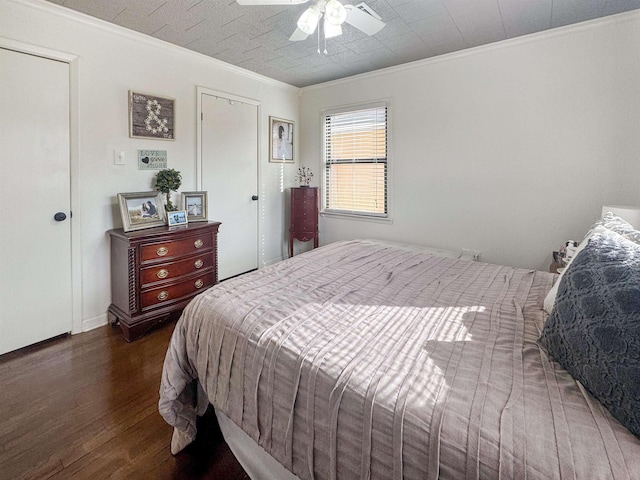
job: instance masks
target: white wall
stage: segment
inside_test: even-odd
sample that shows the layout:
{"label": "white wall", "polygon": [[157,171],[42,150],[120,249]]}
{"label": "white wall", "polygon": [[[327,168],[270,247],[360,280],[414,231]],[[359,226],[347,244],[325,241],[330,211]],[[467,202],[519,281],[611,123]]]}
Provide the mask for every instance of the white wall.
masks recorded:
{"label": "white wall", "polygon": [[[74,94],[78,102],[77,130],[73,134],[79,165],[75,174],[79,176],[76,207],[73,213],[73,222],[80,222],[80,235],[74,235],[74,242],[81,241],[81,320],[73,322],[75,331],[106,322],[106,309],[110,302],[110,251],[106,230],[121,227],[116,193],[152,190],[152,181],[155,171],[138,171],[137,164],[137,149],[161,149],[168,151],[168,167],[178,169],[183,175],[182,191],[196,190],[196,85],[261,101],[260,163],[261,195],[269,200],[261,207],[261,228],[260,265],[279,260],[286,254],[284,215],[285,193],[282,188],[293,184],[297,166],[268,164],[268,116],[272,115],[297,121],[299,108],[298,89],[251,73],[128,30],[110,25],[47,2],[36,0],[0,0],[0,37],[77,55],[77,90]],[[176,140],[171,142],[128,138],[128,89],[176,98]],[[124,151],[127,158],[126,166],[113,165],[114,150]],[[25,183],[25,191],[30,188],[29,171],[26,167],[24,178],[11,180]]]}
{"label": "white wall", "polygon": [[343,239],[370,237],[456,249],[468,248],[482,251],[482,261],[547,270],[553,251],[566,239],[580,239],[599,214],[602,204],[640,204],[640,14],[629,13],[576,26],[564,28],[336,82],[304,88],[301,104],[301,157],[321,173],[319,112],[324,108],[391,98],[390,148],[392,224],[377,223],[322,217],[320,224],[321,244]]}

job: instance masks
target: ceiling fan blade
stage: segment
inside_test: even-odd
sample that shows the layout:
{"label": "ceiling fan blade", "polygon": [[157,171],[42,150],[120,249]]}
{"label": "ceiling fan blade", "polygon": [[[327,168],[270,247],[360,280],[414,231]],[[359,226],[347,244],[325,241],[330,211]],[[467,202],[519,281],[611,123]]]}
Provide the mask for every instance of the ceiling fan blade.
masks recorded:
{"label": "ceiling fan blade", "polygon": [[253,6],[262,5],[260,6],[269,5],[294,5],[306,3],[310,0],[235,0],[240,5],[248,5]]}
{"label": "ceiling fan blade", "polygon": [[308,35],[300,29],[296,27],[296,29],[290,37],[289,40],[292,41],[300,41],[304,40],[308,38]]}
{"label": "ceiling fan blade", "polygon": [[344,5],[344,6],[348,13],[347,17],[345,21],[356,28],[371,36],[379,32],[385,25],[385,23],[374,15],[374,13],[369,13],[353,5]]}

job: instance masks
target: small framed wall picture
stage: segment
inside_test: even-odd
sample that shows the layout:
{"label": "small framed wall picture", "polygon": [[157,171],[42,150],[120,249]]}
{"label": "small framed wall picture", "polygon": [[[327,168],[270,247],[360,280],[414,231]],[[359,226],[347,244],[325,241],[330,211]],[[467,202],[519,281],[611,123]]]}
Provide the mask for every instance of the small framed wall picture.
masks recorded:
{"label": "small framed wall picture", "polygon": [[152,138],[164,140],[175,140],[175,100],[170,98],[166,98],[138,92],[129,91],[129,136],[132,138]]}
{"label": "small framed wall picture", "polygon": [[208,204],[206,191],[194,192],[181,192],[181,203],[182,207],[187,213],[187,217],[189,222],[208,221],[207,203]]}
{"label": "small framed wall picture", "polygon": [[166,225],[166,215],[164,207],[164,194],[156,191],[148,192],[118,193],[117,196],[124,230],[125,232]]}
{"label": "small framed wall picture", "polygon": [[188,222],[187,215],[185,209],[180,211],[175,211],[167,212],[168,224],[169,226],[186,225]]}
{"label": "small framed wall picture", "polygon": [[275,117],[270,117],[270,162],[277,163],[294,163],[294,152],[295,148],[294,141],[294,132],[295,122]]}

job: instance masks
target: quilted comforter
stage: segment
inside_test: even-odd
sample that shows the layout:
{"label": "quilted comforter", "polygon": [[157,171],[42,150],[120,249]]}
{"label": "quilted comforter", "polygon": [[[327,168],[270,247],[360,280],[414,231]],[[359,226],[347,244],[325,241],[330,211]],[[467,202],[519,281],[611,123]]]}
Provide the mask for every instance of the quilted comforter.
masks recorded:
{"label": "quilted comforter", "polygon": [[[547,273],[442,257],[371,241],[338,242],[214,286],[190,302],[176,326],[165,360],[159,403],[160,413],[174,428],[174,452],[195,438],[195,413],[210,401],[284,466],[302,479],[583,479],[640,478],[640,441],[621,425],[566,372],[540,349],[537,342],[545,317],[541,304],[555,277]],[[203,394],[198,401],[191,386],[195,383]]]}

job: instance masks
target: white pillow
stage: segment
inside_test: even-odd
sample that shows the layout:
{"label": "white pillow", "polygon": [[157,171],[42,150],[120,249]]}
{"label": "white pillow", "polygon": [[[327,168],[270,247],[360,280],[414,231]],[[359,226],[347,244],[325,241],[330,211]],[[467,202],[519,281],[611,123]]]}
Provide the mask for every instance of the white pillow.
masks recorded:
{"label": "white pillow", "polygon": [[[554,306],[560,281],[563,275],[572,262],[570,261],[566,266],[544,299],[543,308],[546,313],[550,314]],[[595,234],[605,232],[609,229],[603,226],[599,225],[589,231],[578,247],[571,260],[573,260],[585,247],[588,243],[589,239]]]}

